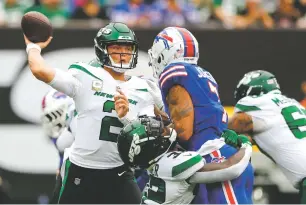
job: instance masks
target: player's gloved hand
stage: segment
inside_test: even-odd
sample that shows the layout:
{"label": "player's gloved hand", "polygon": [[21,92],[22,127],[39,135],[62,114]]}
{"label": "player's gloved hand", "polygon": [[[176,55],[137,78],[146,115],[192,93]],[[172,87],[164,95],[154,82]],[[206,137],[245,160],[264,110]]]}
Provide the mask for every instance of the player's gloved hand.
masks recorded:
{"label": "player's gloved hand", "polygon": [[150,87],[149,92],[151,95],[154,101],[154,103],[157,107],[159,109],[163,111],[164,111],[164,106],[161,96],[160,92],[161,92],[157,84],[151,79],[146,79],[146,81],[149,86]]}
{"label": "player's gloved hand", "polygon": [[250,145],[251,147],[251,143],[247,136],[243,135],[238,135],[235,131],[231,130],[227,129],[229,130],[225,130],[222,134],[221,137],[224,138],[225,142],[225,143],[237,148],[241,148],[243,145],[246,146]]}
{"label": "player's gloved hand", "polygon": [[223,131],[222,135],[221,136],[223,139],[224,137],[225,143],[237,148],[240,147],[240,146],[238,142],[238,135],[235,131],[227,129],[228,130]]}
{"label": "player's gloved hand", "polygon": [[252,144],[250,140],[247,136],[243,135],[238,135],[238,141],[240,141],[241,147],[242,148],[243,148],[247,146],[252,146]]}

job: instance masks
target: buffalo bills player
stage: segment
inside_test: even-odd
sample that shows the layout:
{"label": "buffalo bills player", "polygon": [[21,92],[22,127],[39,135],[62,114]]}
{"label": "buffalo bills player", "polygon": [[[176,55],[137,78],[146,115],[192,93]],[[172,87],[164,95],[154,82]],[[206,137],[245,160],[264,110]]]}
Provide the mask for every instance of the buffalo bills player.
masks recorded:
{"label": "buffalo bills player", "polygon": [[64,151],[68,151],[68,149],[65,149],[70,147],[74,140],[74,136],[73,135],[76,129],[76,114],[74,102],[71,98],[64,94],[52,88],[42,99],[42,115],[41,119],[44,130],[49,139],[53,142],[59,153],[60,161],[56,182],[53,195],[50,202],[53,204],[56,203],[58,198],[60,189],[62,184],[62,178],[60,174],[61,164],[62,166],[64,155]]}
{"label": "buffalo bills player", "polygon": [[[198,42],[194,36],[185,28],[169,27],[161,31],[154,40],[152,48],[148,51],[150,59],[150,64],[153,68],[155,76],[159,78],[159,83],[166,112],[167,112],[173,121],[178,135],[179,142],[187,149],[193,151],[197,150],[205,143],[210,140],[219,139],[221,134],[227,127],[227,114],[220,102],[218,91],[218,84],[210,73],[197,65],[199,54]],[[250,163],[241,176],[236,179],[229,181],[207,185],[207,194],[205,185],[201,184],[197,197],[194,203],[208,203],[207,198],[211,204],[223,204],[252,203],[251,197],[253,182],[253,169]],[[212,162],[219,163],[227,159],[238,151],[231,146],[222,144],[220,138],[220,146],[214,151],[203,156],[208,163]]]}
{"label": "buffalo bills player", "polygon": [[42,99],[42,115],[41,119],[43,128],[46,134],[52,141],[55,145],[59,152],[60,158],[60,167],[62,163],[63,154],[65,149],[66,148],[70,147],[74,139],[72,132],[75,128],[76,125],[73,120],[76,114],[74,102],[71,98],[64,94],[52,88]]}

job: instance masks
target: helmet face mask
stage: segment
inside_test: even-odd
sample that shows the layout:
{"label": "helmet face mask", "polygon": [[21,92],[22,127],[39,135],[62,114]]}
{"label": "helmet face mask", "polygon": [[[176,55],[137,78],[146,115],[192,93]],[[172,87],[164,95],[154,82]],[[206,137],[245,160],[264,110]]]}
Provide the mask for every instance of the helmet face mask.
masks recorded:
{"label": "helmet face mask", "polygon": [[[122,73],[128,70],[136,67],[138,56],[138,43],[135,35],[133,31],[128,28],[125,24],[119,23],[111,23],[99,30],[94,40],[95,46],[95,51],[97,59],[101,66],[105,66],[110,68],[114,70],[115,72]],[[108,47],[113,45],[124,46],[132,46],[132,52],[126,53],[120,52],[115,55],[120,55],[119,61],[120,63],[116,62],[111,56],[115,53],[110,54],[108,51]],[[123,64],[121,60],[123,55],[127,55],[131,56],[130,62]]]}
{"label": "helmet face mask", "polygon": [[54,138],[58,138],[66,126],[66,115],[68,111],[68,107],[72,104],[73,104],[73,100],[64,94],[55,90],[51,90],[44,96],[42,104],[42,109],[43,113],[41,117],[41,119],[42,125],[46,134],[50,137]]}
{"label": "helmet face mask", "polygon": [[254,97],[263,95],[273,90],[280,90],[279,84],[278,83],[274,75],[266,71],[260,70],[255,70],[257,71],[252,71],[244,75],[244,76],[239,82],[235,90],[234,95],[234,96],[236,103],[241,99],[247,96],[254,96]]}
{"label": "helmet face mask", "polygon": [[162,136],[163,130],[163,125],[162,121],[157,120],[153,118],[147,117],[143,117],[130,123],[123,128],[119,135],[117,144],[120,156],[126,165],[133,167],[137,167],[146,168],[153,164],[162,156],[163,156],[174,143],[176,137],[166,137]]}

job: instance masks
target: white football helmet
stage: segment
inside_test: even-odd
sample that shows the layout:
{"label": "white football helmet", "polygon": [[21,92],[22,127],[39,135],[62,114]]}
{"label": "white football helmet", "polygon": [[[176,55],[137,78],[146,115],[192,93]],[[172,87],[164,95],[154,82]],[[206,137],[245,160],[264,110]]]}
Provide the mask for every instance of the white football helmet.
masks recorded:
{"label": "white football helmet", "polygon": [[62,93],[56,90],[53,89],[50,91],[43,97],[42,102],[42,111],[43,113],[41,118],[43,127],[45,131],[48,136],[54,138],[58,138],[66,126],[67,125],[66,120],[67,113],[70,106],[74,105],[74,103],[73,99]]}
{"label": "white football helmet", "polygon": [[184,28],[176,27],[167,27],[158,34],[155,38],[152,48],[148,50],[149,58],[149,65],[153,67],[153,72],[155,77],[159,77],[165,67],[171,63],[179,62],[183,62],[193,64],[197,64],[199,56],[199,52],[198,43],[196,39],[191,32]]}

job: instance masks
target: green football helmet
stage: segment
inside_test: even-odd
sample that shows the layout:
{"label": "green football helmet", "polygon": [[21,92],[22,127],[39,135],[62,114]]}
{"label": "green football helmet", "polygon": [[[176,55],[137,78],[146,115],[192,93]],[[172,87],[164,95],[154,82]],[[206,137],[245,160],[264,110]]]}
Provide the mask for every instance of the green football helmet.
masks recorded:
{"label": "green football helmet", "polygon": [[[125,72],[129,69],[132,69],[136,67],[138,56],[138,42],[136,38],[135,33],[126,25],[122,23],[111,23],[100,29],[94,39],[95,46],[95,51],[97,60],[102,66],[106,66],[111,68],[115,71],[121,73]],[[125,55],[132,55],[130,62],[128,64],[116,63],[113,60],[107,50],[107,47],[114,44],[119,45],[132,45],[133,49],[132,54],[129,53]],[[120,53],[121,55],[125,53]]]}
{"label": "green football helmet", "polygon": [[280,90],[279,84],[278,83],[274,75],[269,72],[262,70],[255,70],[257,71],[252,71],[245,74],[244,76],[239,82],[235,90],[234,95],[235,101],[237,102],[241,99],[246,96],[259,96],[263,94],[265,94],[273,90]]}
{"label": "green football helmet", "polygon": [[120,157],[126,165],[133,167],[147,168],[153,164],[165,154],[171,147],[175,145],[176,135],[175,130],[171,130],[171,134],[168,136],[162,136],[164,126],[162,121],[152,117],[143,116],[138,119],[133,121],[124,127],[121,131],[118,137],[117,145]]}

